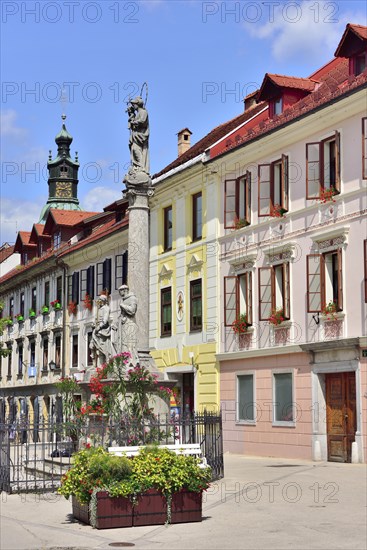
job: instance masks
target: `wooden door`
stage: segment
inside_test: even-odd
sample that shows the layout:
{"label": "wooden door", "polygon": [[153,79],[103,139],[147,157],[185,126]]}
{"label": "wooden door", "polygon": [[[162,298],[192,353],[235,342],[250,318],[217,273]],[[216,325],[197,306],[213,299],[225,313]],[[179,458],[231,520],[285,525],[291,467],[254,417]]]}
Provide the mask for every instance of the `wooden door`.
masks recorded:
{"label": "wooden door", "polygon": [[351,462],[351,447],[352,443],[355,439],[356,425],[356,399],[355,376],[354,372],[326,374],[326,391],[327,425],[328,460],[339,462]]}

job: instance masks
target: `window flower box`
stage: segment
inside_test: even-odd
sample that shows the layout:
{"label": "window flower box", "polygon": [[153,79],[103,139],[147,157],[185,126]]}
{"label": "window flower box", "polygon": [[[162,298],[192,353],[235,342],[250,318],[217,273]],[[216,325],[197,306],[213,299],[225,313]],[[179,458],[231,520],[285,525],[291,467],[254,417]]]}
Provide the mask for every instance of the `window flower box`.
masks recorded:
{"label": "window flower box", "polygon": [[62,308],[61,303],[57,300],[50,302],[51,307],[55,310],[61,310]]}
{"label": "window flower box", "polygon": [[269,318],[269,323],[275,326],[279,325],[285,320],[283,308],[274,308],[271,313],[271,315]]}
{"label": "window flower box", "polygon": [[93,300],[89,294],[85,294],[84,300],[83,301],[85,309],[92,311],[93,309]]}
{"label": "window flower box", "polygon": [[35,319],[36,317],[36,311],[31,308],[30,310],[29,308],[29,318],[31,319]]}
{"label": "window flower box", "polygon": [[270,216],[272,217],[279,218],[284,218],[286,213],[287,213],[287,210],[283,208],[280,204],[276,204],[271,208],[270,212]]}
{"label": "window flower box", "polygon": [[17,322],[19,323],[23,323],[24,321],[24,316],[23,314],[20,314],[16,315]]}
{"label": "window flower box", "polygon": [[49,313],[49,306],[45,305],[43,307],[42,305],[41,311],[42,315],[48,315]]}
{"label": "window flower box", "polygon": [[68,305],[68,311],[70,315],[75,315],[77,314],[78,306],[76,302],[70,301]]}
{"label": "window flower box", "polygon": [[233,331],[237,334],[241,334],[246,333],[249,326],[249,324],[247,320],[247,315],[245,314],[240,314],[232,324],[232,327]]}

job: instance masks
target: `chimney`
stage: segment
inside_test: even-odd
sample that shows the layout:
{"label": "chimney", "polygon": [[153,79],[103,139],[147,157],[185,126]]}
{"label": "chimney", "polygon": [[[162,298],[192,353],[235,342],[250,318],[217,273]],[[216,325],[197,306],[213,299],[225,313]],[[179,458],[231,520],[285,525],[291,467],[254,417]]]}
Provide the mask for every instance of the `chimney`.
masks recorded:
{"label": "chimney", "polygon": [[185,128],[180,131],[179,131],[177,135],[178,137],[178,157],[180,156],[188,150],[191,146],[190,139],[191,134],[192,136],[192,132],[187,128]]}
{"label": "chimney", "polygon": [[244,101],[244,111],[247,111],[257,104],[257,95],[259,90],[255,90],[255,91],[245,97],[243,101]]}

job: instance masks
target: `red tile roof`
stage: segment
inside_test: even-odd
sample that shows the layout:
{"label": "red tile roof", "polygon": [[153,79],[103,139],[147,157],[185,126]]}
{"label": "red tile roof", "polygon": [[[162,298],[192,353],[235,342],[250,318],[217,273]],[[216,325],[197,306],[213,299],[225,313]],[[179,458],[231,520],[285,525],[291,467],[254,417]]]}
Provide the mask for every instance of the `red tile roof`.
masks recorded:
{"label": "red tile roof", "polygon": [[266,73],[261,86],[258,96],[258,100],[264,100],[269,99],[270,95],[266,92],[271,85],[278,87],[285,88],[290,88],[299,90],[303,90],[309,92],[313,91],[317,83],[317,82],[308,78],[291,77],[291,76],[282,75]]}
{"label": "red tile roof", "polygon": [[57,225],[68,226],[72,226],[76,225],[87,218],[91,217],[97,214],[101,214],[98,212],[72,211],[66,210],[50,209],[50,213],[51,213],[54,220]]}
{"label": "red tile roof", "polygon": [[4,262],[5,260],[13,254],[14,250],[14,245],[7,245],[7,243],[0,248],[0,263]]}
{"label": "red tile roof", "polygon": [[353,24],[347,24],[346,28],[341,39],[337,48],[334,55],[337,57],[340,56],[345,56],[346,52],[346,46],[348,42],[351,35],[357,36],[362,42],[367,40],[367,27],[359,25]]}

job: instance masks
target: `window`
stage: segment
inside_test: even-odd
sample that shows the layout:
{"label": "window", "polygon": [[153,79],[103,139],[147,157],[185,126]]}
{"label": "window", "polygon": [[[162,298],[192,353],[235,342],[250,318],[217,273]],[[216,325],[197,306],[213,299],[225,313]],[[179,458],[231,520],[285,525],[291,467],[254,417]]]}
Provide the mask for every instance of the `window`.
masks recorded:
{"label": "window", "polygon": [[237,375],[237,421],[255,422],[254,397],[254,376],[251,374],[244,375]]}
{"label": "window", "polygon": [[94,290],[95,288],[95,270],[94,266],[91,266],[87,269],[81,270],[80,275],[80,300],[83,301],[87,293],[93,300],[95,292]]}
{"label": "window", "polygon": [[60,369],[61,363],[61,335],[57,335],[55,338],[55,357],[56,369]]}
{"label": "window", "polygon": [[53,236],[53,246],[56,251],[60,246],[61,244],[61,231],[57,231],[59,232],[55,232]]}
{"label": "window", "polygon": [[367,52],[363,51],[358,54],[354,55],[355,56],[349,58],[349,71],[350,75],[358,76],[360,74],[365,70],[367,64],[366,62]]}
{"label": "window", "polygon": [[48,338],[43,338],[43,358],[42,367],[43,371],[47,371],[48,370],[49,356],[49,343]]}
{"label": "window", "polygon": [[288,262],[274,266],[262,268],[259,268],[259,320],[268,320],[275,309],[283,309],[283,316],[286,320],[290,318],[290,287],[289,264]]}
{"label": "window", "polygon": [[44,305],[49,306],[50,302],[50,285],[49,281],[46,281],[44,284]]}
{"label": "window", "polygon": [[172,249],[172,206],[171,206],[164,208],[163,212],[164,222],[164,251],[167,251]]}
{"label": "window", "polygon": [[7,375],[7,379],[11,378],[12,374],[12,346],[11,344],[7,344],[8,356]]}
{"label": "window", "polygon": [[202,194],[201,192],[192,196],[192,234],[193,242],[202,238]]}
{"label": "window", "polygon": [[167,288],[161,289],[161,336],[171,336],[172,324],[172,298],[171,287]]}
{"label": "window", "polygon": [[275,423],[279,422],[283,423],[284,422],[293,423],[294,419],[293,412],[293,388],[292,373],[273,373],[273,389],[274,393],[273,416],[273,420]]}
{"label": "window", "polygon": [[24,292],[21,292],[20,297],[20,314],[24,316],[25,312],[25,297]]}
{"label": "window", "polygon": [[127,250],[121,255],[115,255],[115,289],[117,290],[122,284],[127,284],[128,266],[128,252]]}
{"label": "window", "polygon": [[9,298],[9,316],[12,320],[14,316],[14,298],[13,296]]}
{"label": "window", "polygon": [[60,302],[58,303],[62,303],[62,276],[58,276],[56,280],[56,299]]}
{"label": "window", "polygon": [[247,272],[237,276],[225,277],[224,282],[225,312],[225,326],[232,326],[233,323],[240,314],[246,314],[248,323],[252,324],[252,272]]}
{"label": "window", "polygon": [[261,217],[274,215],[274,211],[281,209],[288,212],[289,204],[289,186],[288,163],[288,156],[282,154],[282,158],[269,164],[263,164],[258,166],[258,215]]}
{"label": "window", "polygon": [[31,308],[35,313],[37,310],[37,291],[36,287],[33,287],[31,291]]}
{"label": "window", "polygon": [[362,177],[363,179],[367,179],[367,117],[362,119]]}
{"label": "window", "polygon": [[321,198],[323,190],[333,188],[336,193],[340,193],[340,133],[335,131],[335,135],[320,142],[306,143],[306,199],[312,199]]}
{"label": "window", "polygon": [[339,311],[343,309],[342,265],[342,251],[339,249],[334,251],[322,254],[313,254],[307,256],[307,296],[308,312],[320,312],[325,306],[331,302],[335,303]]}
{"label": "window", "polygon": [[190,282],[190,331],[197,331],[202,330],[202,280],[198,279]]}
{"label": "window", "polygon": [[246,174],[236,179],[225,180],[225,198],[224,202],[225,206],[224,215],[224,224],[225,228],[237,228],[251,224],[251,174],[248,170]]}
{"label": "window", "polygon": [[91,351],[90,346],[92,339],[92,333],[91,331],[87,333],[87,364],[88,366],[92,366],[93,364],[93,357]]}
{"label": "window", "polygon": [[30,364],[29,366],[34,368],[35,366],[35,349],[36,345],[34,340],[32,340],[30,344]]}
{"label": "window", "polygon": [[23,375],[23,345],[24,344],[20,343],[18,345],[18,377],[22,377]]}
{"label": "window", "polygon": [[111,268],[112,262],[111,258],[107,258],[103,263],[97,263],[97,294],[99,295],[102,291],[107,290],[110,294],[111,290]]}
{"label": "window", "polygon": [[[71,292],[70,297],[71,301],[77,304],[79,303],[79,272],[74,272],[71,277]],[[70,284],[70,278],[69,280],[69,286]]]}
{"label": "window", "polygon": [[283,108],[283,104],[282,97],[278,97],[278,98],[271,100],[270,105],[270,117],[273,117],[274,115],[278,115],[282,113]]}
{"label": "window", "polygon": [[72,337],[72,367],[74,368],[78,368],[78,334],[73,334]]}

